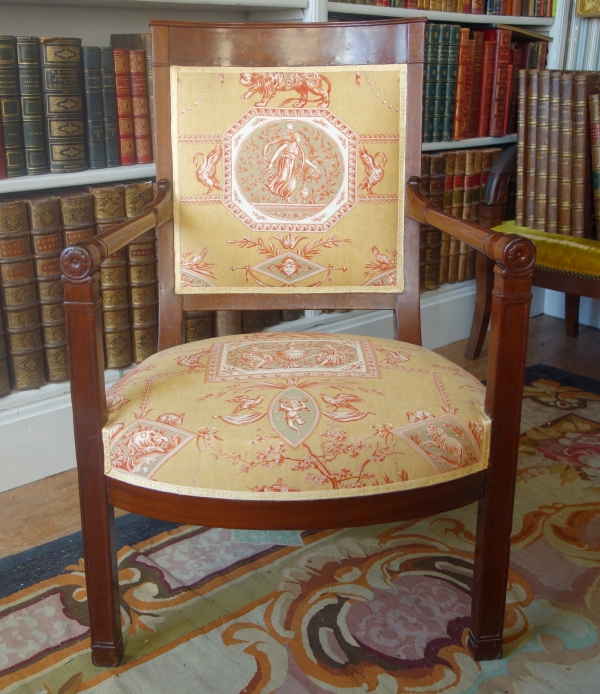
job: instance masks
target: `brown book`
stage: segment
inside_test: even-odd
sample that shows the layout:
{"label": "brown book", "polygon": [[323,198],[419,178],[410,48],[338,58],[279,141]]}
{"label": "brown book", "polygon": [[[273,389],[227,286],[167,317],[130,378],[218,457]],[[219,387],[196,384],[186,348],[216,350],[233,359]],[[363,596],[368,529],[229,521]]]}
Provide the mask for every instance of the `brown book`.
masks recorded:
{"label": "brown book", "polygon": [[589,122],[591,154],[592,176],[592,187],[593,191],[596,238],[600,238],[600,95],[594,94],[589,96]]}
{"label": "brown book", "polygon": [[550,84],[550,73],[546,70],[538,72],[538,88],[536,138],[536,147],[534,219],[533,229],[546,231],[547,202],[549,139]]}
{"label": "brown book", "polygon": [[0,397],[8,395],[11,389],[10,387],[8,363],[8,358],[5,337],[2,313],[0,310]]}
{"label": "brown book", "polygon": [[117,121],[119,140],[119,156],[121,165],[131,165],[136,163],[133,118],[133,108],[132,104],[129,53],[128,49],[114,49],[115,71],[115,82],[117,106]]}
{"label": "brown book", "polygon": [[459,49],[458,68],[457,72],[456,93],[453,128],[453,140],[460,140],[468,138],[470,121],[471,99],[473,92],[473,79],[475,48],[475,40],[469,38],[470,28],[460,28]]}
{"label": "brown book", "polygon": [[[440,285],[441,248],[443,236],[448,236],[439,230],[429,226],[426,233],[425,245],[427,250],[425,256],[426,267],[425,274],[425,290],[437,289]],[[444,207],[444,196],[446,157],[446,152],[431,153],[430,164],[429,193],[430,199],[441,211]]]}
{"label": "brown book", "polygon": [[244,310],[242,313],[242,333],[253,333],[262,332],[264,329],[264,318],[263,311],[259,310]]}
{"label": "brown book", "polygon": [[[448,214],[452,214],[454,179],[457,151],[446,152],[445,163],[444,195],[443,204],[443,211]],[[441,246],[440,273],[440,285],[448,283],[449,277],[450,244],[451,238],[449,234],[443,232]]]}
{"label": "brown book", "polygon": [[595,72],[574,74],[573,103],[573,152],[571,202],[571,234],[578,237],[591,238],[593,229],[593,209],[591,155],[591,150],[589,140],[589,107],[588,103],[589,95],[600,93],[600,72]]}
{"label": "brown book", "polygon": [[298,309],[281,310],[281,321],[284,322],[294,321],[299,319],[304,316],[304,310]]}
{"label": "brown book", "polygon": [[[419,224],[419,238],[420,242],[419,251],[419,287],[421,292],[425,291],[425,252],[427,229],[428,224]],[[430,191],[430,167],[431,155],[426,153],[421,153],[421,166],[420,185],[421,191],[425,196],[429,197]]]}
{"label": "brown book", "polygon": [[154,100],[153,77],[152,54],[152,39],[151,34],[143,34],[146,63],[146,71],[147,89],[149,110],[151,138],[152,160],[153,162],[155,158],[155,115]]}
{"label": "brown book", "polygon": [[[466,165],[466,150],[459,150],[456,154],[455,169],[453,183],[452,208],[452,215],[462,219],[463,206],[464,188]],[[448,283],[458,282],[460,241],[454,237],[450,237],[449,259]]]}
{"label": "brown book", "polygon": [[64,247],[70,246],[94,236],[96,232],[94,211],[93,196],[88,192],[80,190],[71,191],[61,188],[58,192],[58,200],[60,211]]}
{"label": "brown book", "polygon": [[[439,288],[439,274],[441,243],[441,232],[423,223],[420,227],[420,290],[425,291]],[[437,167],[432,170],[436,174],[434,186],[440,182],[439,162],[440,158],[438,154],[422,154],[421,161],[421,189],[424,194],[431,199],[432,167]],[[442,169],[441,174],[442,184],[445,173]],[[443,189],[441,189],[442,201],[443,206]],[[441,198],[438,193],[438,204]]]}
{"label": "brown book", "polygon": [[473,69],[473,74],[472,93],[470,105],[469,126],[469,138],[477,137],[477,132],[480,108],[480,101],[482,88],[483,62],[484,38],[485,36],[484,31],[473,31],[472,37],[475,42]]}
{"label": "brown book", "polygon": [[215,311],[214,320],[214,335],[218,337],[240,334],[242,333],[242,311],[227,311],[220,310]]}
{"label": "brown book", "polygon": [[504,135],[504,118],[506,106],[506,94],[509,87],[508,80],[508,71],[510,60],[510,53],[511,31],[503,29],[493,29],[491,30],[486,30],[486,37],[496,41],[494,60],[491,98],[489,136],[495,137]]}
{"label": "brown book", "polygon": [[213,336],[213,325],[214,311],[209,311],[201,310],[197,311],[184,312],[184,335],[186,343],[193,342],[200,340],[207,339]]}
{"label": "brown book", "polygon": [[[158,316],[156,274],[156,255],[155,228],[143,234],[128,245],[126,249],[128,272],[130,312],[132,331],[132,357],[134,363],[138,363],[157,352],[158,328]],[[136,182],[124,185],[125,216],[129,219],[139,214],[154,199],[154,186],[152,182]]]}
{"label": "brown book", "polygon": [[482,71],[481,92],[479,102],[479,111],[478,118],[477,137],[486,137],[489,135],[494,67],[494,58],[496,47],[496,42],[491,40],[485,40],[483,50]]}
{"label": "brown book", "polygon": [[[126,250],[123,248],[109,256],[101,266],[101,289],[105,364],[106,368],[123,368],[132,364],[132,355]],[[125,220],[123,185],[113,185],[104,187],[88,188],[94,199],[94,209],[97,233],[99,234]]]}
{"label": "brown book", "polygon": [[525,226],[533,229],[535,218],[535,201],[536,167],[537,123],[538,81],[539,72],[535,71],[530,71],[528,75],[527,107],[527,128],[526,151],[525,184]]}
{"label": "brown book", "polygon": [[[465,150],[465,171],[463,197],[462,218],[471,221],[472,217],[473,191],[475,168],[475,164],[476,150]],[[457,281],[461,282],[467,279],[467,275],[469,251],[469,247],[466,243],[461,241],[459,248],[459,253],[458,276]]]}
{"label": "brown book", "polygon": [[550,71],[550,78],[549,126],[548,147],[547,192],[546,231],[550,233],[558,233],[558,192],[559,170],[559,148],[560,126],[560,71]]}
{"label": "brown book", "polygon": [[526,187],[525,183],[526,161],[527,121],[527,102],[528,70],[519,70],[519,86],[518,101],[517,124],[517,151],[516,174],[516,225],[525,226],[525,197]]}
{"label": "brown book", "polygon": [[558,193],[558,233],[569,235],[571,231],[571,195],[572,173],[573,129],[573,73],[562,73],[560,79],[560,116],[559,139],[559,170]]}
{"label": "brown book", "polygon": [[37,284],[47,381],[51,383],[69,380],[68,367],[63,285],[61,280],[60,257],[63,247],[63,238],[58,199],[51,195],[32,195],[27,201],[27,205],[34,265]]}
{"label": "brown book", "polygon": [[151,135],[146,71],[146,56],[144,50],[129,50],[129,62],[131,86],[131,95],[134,135],[136,163],[152,163]]}
{"label": "brown book", "polygon": [[11,386],[14,390],[26,390],[40,387],[46,383],[38,300],[32,255],[26,201],[10,199],[0,203],[0,294],[4,316],[4,328],[8,352],[9,374]]}
{"label": "brown book", "polygon": [[[483,152],[480,148],[475,151],[473,167],[473,186],[471,200],[471,221],[479,224],[479,206],[481,194],[481,182],[482,174]],[[466,280],[475,278],[476,270],[476,260],[477,250],[468,246],[467,255]]]}

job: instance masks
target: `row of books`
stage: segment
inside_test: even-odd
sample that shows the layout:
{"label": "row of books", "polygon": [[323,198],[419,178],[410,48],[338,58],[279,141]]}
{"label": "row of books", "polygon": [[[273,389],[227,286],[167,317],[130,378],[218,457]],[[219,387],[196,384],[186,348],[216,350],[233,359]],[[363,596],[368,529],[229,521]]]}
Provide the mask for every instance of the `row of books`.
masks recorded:
{"label": "row of books", "polygon": [[[479,204],[481,193],[485,186],[492,166],[501,153],[501,148],[481,148],[476,149],[449,151],[422,155],[421,172],[422,191],[441,209],[448,213],[463,219],[479,223]],[[475,250],[447,234],[427,225],[421,225],[420,234],[420,291],[436,289],[443,284],[464,281],[475,277]]]}
{"label": "row of books", "polygon": [[544,69],[546,65],[548,42],[532,32],[514,31],[509,27],[500,26],[492,29],[474,30],[451,24],[427,23],[425,41],[423,124],[423,142],[434,142],[458,140],[476,137],[497,137],[516,132],[517,88],[517,70],[524,68]]}
{"label": "row of books", "polygon": [[594,238],[594,224],[592,186],[592,146],[590,137],[589,96],[600,93],[600,72],[585,72],[521,70],[519,74],[519,85],[516,202],[516,223],[527,227],[549,232],[588,238]]}
{"label": "row of books", "polygon": [[556,0],[414,0],[335,0],[342,3],[396,8],[419,9],[434,11],[510,16],[551,17],[556,13]]}
{"label": "row of books", "polygon": [[150,104],[151,72],[147,69],[148,53],[145,49],[82,46],[80,38],[51,38],[0,36],[0,178],[51,173],[61,173],[153,162]]}

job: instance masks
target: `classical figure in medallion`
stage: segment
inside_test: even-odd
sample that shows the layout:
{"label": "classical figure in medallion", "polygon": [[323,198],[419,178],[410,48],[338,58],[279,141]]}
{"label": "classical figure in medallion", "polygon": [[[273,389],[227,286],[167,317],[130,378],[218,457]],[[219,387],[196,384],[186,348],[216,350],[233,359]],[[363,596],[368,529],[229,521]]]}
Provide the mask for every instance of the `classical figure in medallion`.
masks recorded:
{"label": "classical figure in medallion", "polygon": [[[307,173],[307,169],[312,168],[314,172],[313,178],[319,178],[321,174],[317,165],[308,158],[302,147],[300,135],[293,131],[293,125],[288,123],[286,135],[282,138],[273,140],[267,143],[263,150],[263,155],[269,163],[268,167],[271,172],[268,178],[267,187],[272,193],[287,201],[292,197],[296,190],[298,176]],[[300,192],[302,197],[307,197],[309,193],[304,184]],[[305,183],[306,176],[302,176]],[[274,153],[272,147],[276,147]]]}

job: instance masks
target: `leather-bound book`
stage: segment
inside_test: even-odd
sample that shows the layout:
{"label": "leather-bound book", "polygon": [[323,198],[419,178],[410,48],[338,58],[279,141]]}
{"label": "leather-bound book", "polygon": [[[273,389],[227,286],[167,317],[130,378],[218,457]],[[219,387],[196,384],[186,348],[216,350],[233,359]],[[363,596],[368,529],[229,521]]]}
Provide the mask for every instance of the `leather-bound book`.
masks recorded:
{"label": "leather-bound book", "polygon": [[81,38],[40,38],[41,69],[44,110],[49,159],[49,168],[51,173],[73,172],[85,170],[87,166],[85,146],[84,102],[82,72],[81,47]]}
{"label": "leather-bound book", "polygon": [[435,101],[435,97],[437,81],[438,67],[437,63],[440,31],[439,25],[429,22],[426,25],[426,34],[423,99],[423,142],[432,142],[433,138]]}
{"label": "leather-bound book", "polygon": [[214,335],[218,337],[230,335],[241,334],[242,332],[242,322],[241,311],[223,311],[219,310],[214,312]]}
{"label": "leather-bound book", "polygon": [[496,42],[494,59],[491,100],[489,136],[497,137],[504,135],[504,118],[506,106],[506,94],[508,87],[508,71],[510,59],[510,53],[511,31],[502,29],[486,30],[486,37]]}
{"label": "leather-bound book", "polygon": [[57,190],[61,221],[64,247],[71,246],[79,242],[84,241],[95,235],[96,231],[93,200],[91,193],[80,190],[70,191],[66,189]]}
{"label": "leather-bound book", "polygon": [[[420,240],[420,287],[422,291],[437,289],[440,284],[440,267],[442,232],[428,225],[421,225]],[[422,155],[422,182],[424,173],[426,173],[425,181],[422,185],[422,191],[435,203],[441,208],[443,204],[443,188],[445,173],[440,153],[428,155],[424,163]],[[440,175],[440,161],[442,166]]]}
{"label": "leather-bound book", "polygon": [[137,33],[139,34],[132,33],[128,34],[110,34],[110,45],[115,49],[144,49],[144,40],[145,34]]}
{"label": "leather-bound book", "polygon": [[281,311],[281,322],[288,322],[298,320],[304,316],[304,310],[298,309],[289,309]]}
{"label": "leather-bound book", "polygon": [[517,150],[516,173],[516,224],[524,227],[525,221],[525,183],[526,161],[527,116],[527,101],[528,71],[524,69],[519,71],[519,85],[517,121]]}
{"label": "leather-bound book", "polygon": [[437,74],[435,92],[433,123],[433,141],[436,142],[442,141],[443,130],[446,102],[446,92],[448,77],[448,65],[449,49],[451,26],[447,24],[439,24],[439,33],[437,59]]}
{"label": "leather-bound book", "polygon": [[[123,368],[132,364],[132,354],[126,250],[123,248],[109,256],[101,266],[101,287],[105,360],[105,368]],[[104,187],[90,188],[89,191],[93,197],[97,233],[99,234],[125,220],[123,185],[113,185]]]}
{"label": "leather-bound book", "polygon": [[[475,169],[475,158],[476,154],[475,150],[465,150],[465,171],[463,197],[462,218],[466,220],[470,221],[472,217],[473,190]],[[461,282],[467,279],[468,258],[469,254],[469,247],[466,243],[461,241],[459,248],[459,255],[458,276],[457,281]]]}
{"label": "leather-bound book", "polygon": [[103,101],[101,63],[101,52],[99,47],[91,46],[84,46],[82,50],[83,77],[85,101],[86,147],[89,168],[93,169],[106,168],[106,161]]}
{"label": "leather-bound book", "polygon": [[63,285],[61,280],[60,255],[63,248],[63,236],[58,199],[51,195],[31,195],[27,201],[27,205],[34,265],[37,284],[47,380],[51,382],[61,382],[69,379],[68,367]]}
{"label": "leather-bound book", "polygon": [[0,113],[2,113],[2,122],[4,149],[3,153],[7,177],[15,177],[27,174],[19,86],[16,38],[12,36],[0,36]]}
{"label": "leather-bound book", "polygon": [[[140,236],[127,246],[127,256],[131,317],[133,362],[138,363],[157,352],[157,339],[158,317],[156,283],[156,252],[155,229],[153,228]],[[136,182],[124,185],[125,209],[126,217],[131,218],[141,213],[145,206],[154,199],[154,187],[152,182]]]}
{"label": "leather-bound book", "polygon": [[527,101],[526,110],[527,126],[525,174],[525,226],[533,228],[535,220],[535,200],[536,172],[537,122],[538,96],[538,89],[539,75],[538,71],[529,71],[528,78]]}
{"label": "leather-bound book", "polygon": [[471,6],[472,8],[472,14],[484,14],[485,12],[485,0],[472,0]]}
{"label": "leather-bound book", "polygon": [[483,67],[484,31],[473,31],[472,37],[475,42],[473,65],[473,78],[472,91],[470,103],[469,126],[469,132],[468,137],[472,138],[477,136],[477,131],[480,107],[480,103],[482,87]]}
{"label": "leather-bound book", "polygon": [[264,318],[264,328],[271,327],[278,325],[281,321],[281,314],[279,310],[263,310]]}
{"label": "leather-bound book", "polygon": [[39,309],[33,263],[26,202],[22,200],[8,200],[0,203],[0,294],[4,317],[4,326],[8,351],[9,372],[11,387],[15,390],[26,390],[40,387],[46,383]]}
{"label": "leather-bound book", "polygon": [[470,114],[471,108],[471,100],[473,93],[473,78],[475,47],[475,40],[469,38],[470,32],[469,28],[461,28],[460,32],[459,55],[457,74],[457,81],[455,106],[453,128],[453,140],[467,139],[469,135]]}
{"label": "leather-bound book", "polygon": [[[481,180],[483,157],[483,151],[479,149],[474,150],[473,171],[473,186],[471,196],[471,213],[470,220],[479,224],[479,206],[481,194]],[[466,271],[466,275],[465,279],[474,279],[476,272],[476,257],[477,251],[471,247],[467,247]]]}
{"label": "leather-bound book", "polygon": [[479,103],[479,111],[477,133],[477,137],[487,137],[489,133],[492,95],[492,90],[494,67],[494,57],[496,48],[496,44],[495,40],[485,40],[483,50],[482,70],[481,93]]}
{"label": "leather-bound book", "polygon": [[8,364],[8,358],[5,337],[2,314],[0,310],[0,397],[8,395],[11,389],[10,386]]}
{"label": "leather-bound book", "polygon": [[592,176],[592,185],[594,204],[594,210],[596,234],[596,238],[600,238],[600,95],[594,94],[589,96],[589,123],[591,154]]}
{"label": "leather-bound book", "polygon": [[129,50],[129,57],[134,135],[136,163],[152,163],[152,149],[146,71],[146,58],[144,50]]}
{"label": "leather-bound book", "polygon": [[41,81],[39,43],[37,37],[17,37],[17,48],[19,83],[23,124],[23,132],[27,173],[31,175],[44,174],[48,172],[47,147],[45,137],[43,103]]}
{"label": "leather-bound book", "polygon": [[104,127],[106,167],[114,167],[120,165],[119,142],[116,93],[114,52],[112,47],[101,47],[101,70],[102,92]]}
{"label": "leather-bound book", "polygon": [[[421,292],[425,290],[425,256],[426,250],[427,224],[419,224],[419,287]],[[430,193],[430,167],[431,155],[426,153],[421,153],[421,166],[420,185],[421,191],[425,196],[429,197]]]}
{"label": "leather-bound book", "polygon": [[506,117],[506,134],[512,134],[517,132],[517,117],[518,105],[519,83],[519,74],[521,63],[521,59],[522,53],[520,48],[511,49],[511,73],[509,85],[509,90],[508,107]]}
{"label": "leather-bound book", "polygon": [[242,333],[253,333],[262,332],[264,329],[264,316],[262,310],[244,310],[242,313]]}
{"label": "leather-bound book", "polygon": [[573,236],[588,238],[592,236],[593,228],[593,202],[591,174],[591,151],[589,137],[589,107],[588,103],[589,95],[600,93],[600,72],[574,73],[573,102],[573,154],[571,200],[571,232]]}
{"label": "leather-bound book", "polygon": [[547,183],[547,198],[546,231],[552,233],[558,233],[558,195],[559,161],[560,111],[560,71],[550,71],[550,78],[549,125],[548,148]]}
{"label": "leather-bound book", "polygon": [[117,106],[117,120],[119,143],[120,165],[130,165],[135,164],[135,149],[131,92],[131,84],[129,58],[129,51],[125,49],[114,49],[116,98]]}
{"label": "leather-bound book", "polygon": [[4,143],[2,122],[1,108],[0,111],[0,180],[7,179],[6,162],[4,152]]}
{"label": "leather-bound book", "polygon": [[569,235],[571,231],[571,197],[572,175],[573,133],[573,73],[562,73],[560,79],[560,114],[559,137],[559,170],[558,193],[558,233]]}
{"label": "leather-bound book", "polygon": [[[452,215],[462,219],[464,190],[466,163],[466,150],[460,150],[456,152],[455,170],[453,182],[452,207]],[[454,237],[450,237],[449,258],[448,283],[453,283],[458,281],[460,241]]]}
{"label": "leather-bound book", "polygon": [[451,141],[453,138],[453,129],[457,86],[459,47],[459,43],[461,28],[459,25],[449,25],[450,29],[450,34],[448,50],[448,67],[446,79],[445,101],[444,118],[442,132],[442,141]]}
{"label": "leather-bound book", "polygon": [[550,72],[541,70],[538,74],[538,90],[536,140],[535,188],[534,221],[533,228],[543,231],[546,230],[547,205],[549,134],[550,88]]}
{"label": "leather-bound book", "polygon": [[[456,151],[445,152],[445,169],[444,186],[443,211],[448,214],[452,214],[453,195],[455,166],[456,162]],[[450,245],[451,239],[449,234],[442,232],[440,264],[440,284],[446,284],[449,280],[449,267]]]}
{"label": "leather-bound book", "polygon": [[213,336],[213,325],[214,311],[190,311],[184,313],[184,338],[186,343],[193,342],[200,340],[207,339]]}
{"label": "leather-bound book", "polygon": [[152,161],[155,159],[155,115],[154,100],[153,77],[152,52],[152,37],[149,33],[143,35],[144,39],[144,44],[146,64],[146,75],[148,100],[150,123],[151,139]]}

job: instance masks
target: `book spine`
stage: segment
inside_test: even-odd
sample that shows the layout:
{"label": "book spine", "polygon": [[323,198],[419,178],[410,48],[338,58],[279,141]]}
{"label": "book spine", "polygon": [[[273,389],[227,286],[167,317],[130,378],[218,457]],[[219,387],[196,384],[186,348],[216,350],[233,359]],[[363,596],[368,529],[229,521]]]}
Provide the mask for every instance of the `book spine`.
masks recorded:
{"label": "book spine", "polygon": [[600,132],[600,95],[594,94],[589,96],[589,112],[592,176],[592,186],[594,202],[594,212],[596,227],[596,238],[600,237]]}
{"label": "book spine", "polygon": [[[426,250],[427,224],[419,224],[419,288],[421,292],[425,290]],[[430,193],[430,172],[431,160],[432,154],[421,153],[421,164],[420,185],[421,191],[425,196],[429,197]]]}
{"label": "book spine", "polygon": [[535,199],[536,165],[537,127],[538,76],[538,71],[530,71],[528,79],[527,104],[527,130],[526,153],[525,186],[525,226],[532,228],[534,224],[535,214]]}
{"label": "book spine", "polygon": [[44,120],[38,37],[16,37],[17,47],[19,83],[20,93],[26,166],[28,175],[46,174],[48,170],[47,148],[44,130]]}
{"label": "book spine", "polygon": [[144,42],[146,65],[146,70],[147,90],[149,111],[151,139],[152,161],[155,161],[155,118],[154,95],[153,81],[152,48],[152,38],[151,34],[144,34]]}
{"label": "book spine", "polygon": [[472,0],[472,14],[484,14],[485,12],[485,0]]}
{"label": "book spine", "polygon": [[[156,257],[155,228],[143,234],[128,245],[126,250],[128,271],[130,311],[132,331],[132,356],[134,363],[138,363],[157,352],[157,339],[158,316],[156,286]],[[138,182],[124,185],[125,214],[128,219],[141,213],[145,206],[151,202],[154,197],[154,188],[152,182]]]}
{"label": "book spine", "polygon": [[[457,151],[446,152],[445,163],[443,210],[448,214],[452,214],[454,178]],[[448,283],[449,279],[450,245],[451,236],[444,232],[442,237],[440,270],[440,284]]]}
{"label": "book spine", "polygon": [[423,142],[432,142],[433,138],[435,99],[438,66],[437,63],[437,55],[439,40],[439,29],[438,25],[429,22],[426,24],[425,43],[425,52],[423,102]]}
{"label": "book spine", "polygon": [[[475,168],[475,150],[465,150],[465,170],[463,195],[462,218],[466,220],[470,221],[472,216],[473,192]],[[461,241],[459,245],[458,270],[458,276],[457,281],[461,282],[467,279],[469,252],[469,247],[466,243]]]}
{"label": "book spine", "polygon": [[[425,284],[425,290],[436,289],[440,286],[440,273],[442,242],[444,234],[441,231],[430,226],[427,232],[427,240]],[[444,192],[445,178],[446,156],[445,151],[431,154],[430,166],[429,197],[432,203],[436,205],[439,209],[443,209],[444,205]]]}
{"label": "book spine", "polygon": [[129,51],[125,49],[114,49],[116,99],[117,107],[117,118],[120,159],[120,165],[130,165],[135,164],[135,149],[131,91],[131,84],[129,62]]}
{"label": "book spine", "polygon": [[511,134],[517,132],[517,116],[518,106],[519,84],[519,73],[521,61],[521,50],[517,48],[511,51],[512,66],[512,70],[510,82],[510,96],[508,102],[508,115],[506,133]]}
{"label": "book spine", "polygon": [[213,336],[213,311],[190,311],[184,313],[184,338],[186,343],[194,342],[200,340],[207,339]]}
{"label": "book spine", "polygon": [[[463,150],[456,153],[455,172],[453,182],[452,205],[452,215],[462,219],[466,164],[466,151]],[[460,241],[452,236],[450,239],[449,258],[449,265],[448,282],[453,283],[458,281]]]}
{"label": "book spine", "polygon": [[473,39],[475,42],[472,91],[470,103],[469,126],[469,137],[473,138],[477,136],[478,115],[479,115],[482,80],[483,59],[484,35],[484,31],[473,31]]}
{"label": "book spine", "polygon": [[0,110],[0,180],[7,179],[6,163],[4,151],[4,146],[3,129],[2,122],[1,107]]}
{"label": "book spine", "polygon": [[538,96],[536,142],[536,174],[535,179],[534,228],[542,231],[546,231],[547,203],[549,132],[550,88],[550,73],[546,71],[540,71],[538,77]]}
{"label": "book spine", "polygon": [[512,90],[513,59],[513,55],[511,51],[511,55],[510,62],[508,68],[507,80],[506,99],[504,116],[503,127],[503,135],[506,135],[508,131],[508,126],[510,103],[510,98]]}
{"label": "book spine", "polygon": [[144,50],[130,50],[129,54],[133,120],[136,163],[152,163],[152,152],[148,97],[146,75],[146,59]]}
{"label": "book spine", "polygon": [[83,191],[68,192],[59,196],[58,199],[61,223],[63,234],[63,246],[67,247],[90,238],[96,234],[93,200],[91,193]]}
{"label": "book spine", "polygon": [[445,95],[445,103],[442,136],[442,141],[451,141],[453,133],[454,113],[456,98],[458,67],[459,42],[461,29],[460,25],[450,25],[450,34],[448,54],[448,68]]}
{"label": "book spine", "polygon": [[[473,169],[473,183],[471,203],[471,221],[479,224],[479,207],[481,192],[481,178],[483,158],[483,153],[481,149],[475,150]],[[475,278],[476,272],[476,262],[477,250],[468,246],[467,253],[467,257],[466,280]]]}
{"label": "book spine", "polygon": [[483,49],[482,76],[482,82],[478,120],[477,137],[487,137],[489,132],[492,92],[493,75],[494,65],[494,57],[496,42],[486,40]]}
{"label": "book spine", "polygon": [[442,24],[439,27],[439,35],[437,59],[437,77],[435,91],[435,96],[433,120],[433,141],[436,142],[442,141],[443,130],[446,101],[446,93],[448,74],[448,60],[450,36],[450,25]]}
{"label": "book spine", "polygon": [[453,140],[467,139],[469,133],[471,102],[473,91],[473,72],[474,64],[475,44],[474,40],[469,39],[470,29],[461,29],[460,39],[455,110],[453,128]]}
{"label": "book spine", "polygon": [[65,316],[63,303],[64,299],[63,285],[61,280],[60,255],[63,248],[63,239],[58,200],[53,196],[39,196],[27,201],[33,257],[38,293],[47,381],[51,383],[69,380]]}
{"label": "book spine", "polygon": [[40,387],[46,383],[38,301],[32,256],[26,204],[23,200],[0,202],[0,292],[5,326],[11,387],[15,390],[26,390]]}
{"label": "book spine", "polygon": [[550,233],[558,233],[558,191],[559,169],[560,105],[560,71],[551,71],[550,76],[549,128],[548,147],[548,173],[546,231]]}
{"label": "book spine", "polygon": [[591,90],[588,83],[589,73],[576,73],[574,77],[573,98],[573,144],[572,167],[571,206],[571,235],[581,237],[591,237],[591,207],[590,202],[592,197],[591,182],[591,165],[588,128],[589,130],[588,115],[588,96]]}
{"label": "book spine", "polygon": [[504,131],[504,117],[506,106],[506,93],[508,89],[508,69],[510,61],[510,52],[511,30],[494,29],[496,40],[496,50],[494,60],[492,87],[492,95],[490,113],[490,122],[489,135],[493,137],[503,136]]}
{"label": "book spine", "polygon": [[561,234],[570,234],[571,228],[571,198],[573,127],[573,74],[562,73],[560,79],[560,116],[559,149],[558,231]]}
{"label": "book spine", "polygon": [[106,168],[104,120],[100,47],[82,47],[83,79],[85,99],[86,127],[86,149],[89,166],[92,169]]}
{"label": "book spine", "polygon": [[27,171],[24,142],[18,73],[16,38],[11,36],[0,36],[0,111],[2,115],[2,125],[3,133],[5,166],[7,177],[14,177],[26,175]]}
{"label": "book spine", "polygon": [[106,167],[114,167],[120,165],[116,91],[115,74],[115,65],[114,52],[111,47],[101,47],[101,72],[104,127]]}
{"label": "book spine", "polygon": [[2,313],[0,310],[0,397],[8,395],[11,389],[10,386],[9,374],[8,359],[5,336],[3,322]]}
{"label": "book spine", "polygon": [[62,38],[40,39],[42,87],[50,172],[55,173],[83,171],[87,168],[85,145],[84,105],[81,54],[81,39]]}
{"label": "book spine", "polygon": [[[122,248],[109,256],[101,265],[101,289],[105,364],[106,368],[123,368],[132,364],[132,354],[126,249]],[[122,184],[88,189],[93,196],[96,228],[98,234],[124,221],[125,217],[123,189]]]}

